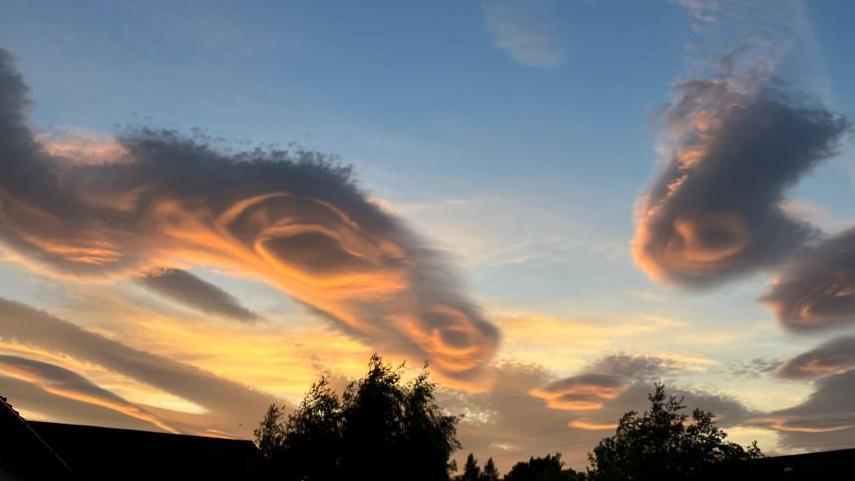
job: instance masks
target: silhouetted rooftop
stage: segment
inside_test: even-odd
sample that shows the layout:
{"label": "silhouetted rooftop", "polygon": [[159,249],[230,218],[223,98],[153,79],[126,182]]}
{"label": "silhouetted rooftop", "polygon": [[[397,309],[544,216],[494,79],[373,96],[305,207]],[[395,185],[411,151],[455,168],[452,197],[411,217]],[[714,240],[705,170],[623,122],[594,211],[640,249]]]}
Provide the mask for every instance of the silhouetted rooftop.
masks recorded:
{"label": "silhouetted rooftop", "polygon": [[0,397],[0,479],[7,480],[54,480],[59,481],[76,479],[67,465],[31,428],[25,420],[6,402],[6,398]]}
{"label": "silhouetted rooftop", "polygon": [[247,440],[238,440],[99,427],[30,421],[31,428],[60,455],[80,478],[89,481],[127,479],[153,480],[176,479],[235,480],[252,478],[258,466],[257,451],[252,442]]}
{"label": "silhouetted rooftop", "polygon": [[715,470],[710,479],[734,481],[748,480],[757,481],[848,481],[855,479],[855,449],[844,449],[846,450],[826,451],[792,455],[768,457],[740,463]]}

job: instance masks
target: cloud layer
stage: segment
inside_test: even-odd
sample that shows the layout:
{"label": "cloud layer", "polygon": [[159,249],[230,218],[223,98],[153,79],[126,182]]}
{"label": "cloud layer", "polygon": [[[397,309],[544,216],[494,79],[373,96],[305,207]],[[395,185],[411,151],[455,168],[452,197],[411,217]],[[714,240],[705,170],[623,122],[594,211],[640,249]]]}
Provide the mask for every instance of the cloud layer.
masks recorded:
{"label": "cloud layer", "polygon": [[0,355],[0,377],[12,378],[36,385],[47,393],[60,397],[101,407],[144,421],[160,429],[175,433],[179,431],[158,416],[129,402],[109,391],[101,388],[79,374],[59,366],[52,364],[16,356]]}
{"label": "cloud layer", "polygon": [[[132,348],[122,343],[91,332],[28,306],[0,298],[0,337],[40,351],[66,355],[73,359],[95,365],[192,402],[206,409],[206,414],[188,414],[150,407],[141,411],[157,417],[150,420],[156,428],[167,429],[156,422],[168,422],[169,430],[200,431],[212,429],[218,432],[246,435],[247,429],[240,426],[254,426],[260,413],[276,399],[236,382],[224,379],[191,366]],[[42,363],[24,364],[20,362],[13,364],[7,359],[2,365],[7,378],[12,366],[25,375],[15,376],[53,394],[128,414],[130,405],[63,368],[52,368]],[[64,415],[60,409],[57,414]]]}
{"label": "cloud layer", "polygon": [[213,148],[205,138],[187,139],[173,132],[144,129],[129,131],[107,150],[95,148],[57,149],[39,142],[26,123],[27,90],[6,52],[0,54],[0,240],[22,263],[52,275],[107,282],[123,278],[144,276],[161,268],[171,275],[146,281],[161,291],[170,289],[172,298],[237,318],[251,315],[225,295],[177,272],[191,266],[210,266],[269,283],[379,349],[430,361],[437,375],[462,387],[479,387],[483,382],[481,373],[496,349],[499,334],[464,293],[452,267],[391,215],[370,201],[350,179],[350,170],[315,152],[263,150],[233,153]]}
{"label": "cloud layer", "polygon": [[[472,450],[483,459],[491,455],[502,470],[507,470],[516,461],[554,451],[562,452],[566,461],[576,468],[585,466],[587,453],[604,437],[612,434],[621,415],[630,410],[643,410],[650,405],[647,396],[653,389],[653,382],[670,379],[681,367],[672,361],[654,356],[617,354],[604,357],[588,366],[576,375],[558,380],[540,365],[505,362],[494,365],[496,384],[491,392],[449,395],[440,399],[449,412],[465,414],[458,431],[464,447],[462,455]],[[669,393],[684,397],[687,405],[713,411],[723,426],[734,426],[748,419],[753,413],[735,399],[707,392],[683,389],[668,381]],[[584,401],[589,404],[565,405],[553,402],[557,396],[570,395],[573,402]]]}
{"label": "cloud layer", "polygon": [[855,337],[849,336],[832,340],[784,362],[776,371],[776,376],[783,379],[813,381],[815,391],[803,402],[793,407],[773,412],[757,421],[779,431],[783,446],[804,449],[836,449],[855,446],[855,361]]}

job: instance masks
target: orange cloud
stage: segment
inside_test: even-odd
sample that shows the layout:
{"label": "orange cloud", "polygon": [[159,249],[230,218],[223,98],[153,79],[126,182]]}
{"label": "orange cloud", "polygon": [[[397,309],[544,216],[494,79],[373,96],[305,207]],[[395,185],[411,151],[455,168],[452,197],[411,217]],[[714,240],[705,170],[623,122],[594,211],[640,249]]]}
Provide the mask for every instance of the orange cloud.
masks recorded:
{"label": "orange cloud", "polygon": [[591,431],[612,430],[617,428],[617,423],[601,423],[593,422],[582,420],[573,420],[568,423],[568,426],[579,429]]}
{"label": "orange cloud", "polygon": [[750,420],[755,424],[767,426],[773,430],[790,433],[829,433],[847,430],[855,427],[855,423],[843,424],[833,421],[825,421],[821,422],[798,419],[789,419],[785,417],[764,417]]}
{"label": "orange cloud", "polygon": [[598,410],[603,408],[604,401],[613,400],[629,387],[629,384],[617,376],[605,374],[582,374],[580,375],[566,378],[550,383],[543,387],[534,389],[529,392],[531,396],[543,399],[547,402],[547,406],[553,409],[574,411],[579,410]]}
{"label": "orange cloud", "polygon": [[145,421],[162,430],[175,433],[180,431],[160,417],[127,401],[120,397],[95,385],[85,378],[74,372],[55,365],[15,356],[0,355],[0,375],[34,384],[46,392],[64,398],[106,408],[137,419]]}
{"label": "orange cloud", "polygon": [[[172,132],[144,130],[128,133],[117,141],[116,150],[105,144],[40,142],[26,126],[21,109],[25,88],[4,54],[0,55],[0,87],[9,92],[0,110],[14,112],[0,121],[0,242],[25,265],[52,275],[103,283],[140,277],[158,269],[181,269],[194,266],[211,267],[272,285],[332,321],[344,331],[386,353],[406,354],[416,362],[430,360],[438,377],[460,388],[477,389],[485,386],[484,369],[497,349],[498,331],[465,294],[452,270],[441,257],[392,215],[370,200],[350,179],[350,169],[335,165],[327,156],[311,152],[254,151],[231,154],[219,151],[199,139],[185,139]],[[186,293],[172,297],[185,300],[200,297]]]}

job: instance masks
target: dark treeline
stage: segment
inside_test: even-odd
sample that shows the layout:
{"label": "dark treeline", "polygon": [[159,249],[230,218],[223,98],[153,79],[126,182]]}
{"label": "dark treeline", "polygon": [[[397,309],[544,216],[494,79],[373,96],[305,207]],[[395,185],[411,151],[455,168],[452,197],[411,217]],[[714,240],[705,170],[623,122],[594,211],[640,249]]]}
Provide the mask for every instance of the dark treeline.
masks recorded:
{"label": "dark treeline", "polygon": [[726,433],[715,425],[713,413],[696,409],[688,416],[681,398],[667,395],[663,385],[658,383],[649,397],[651,407],[642,413],[631,411],[623,415],[613,436],[601,440],[588,456],[589,463],[583,472],[565,466],[558,452],[517,463],[502,477],[491,458],[481,465],[471,452],[461,470],[451,458],[461,446],[456,437],[456,427],[461,417],[445,413],[435,402],[435,387],[425,367],[410,383],[402,380],[402,367],[394,368],[375,354],[364,377],[349,384],[340,397],[323,377],[313,385],[299,406],[286,417],[280,407],[274,405],[269,408],[255,434],[256,443],[264,459],[264,477],[270,480],[296,481],[370,480],[375,481],[409,480],[418,481],[657,481],[662,480],[685,481],[703,479],[711,468],[763,456],[755,443],[747,449],[726,440]]}

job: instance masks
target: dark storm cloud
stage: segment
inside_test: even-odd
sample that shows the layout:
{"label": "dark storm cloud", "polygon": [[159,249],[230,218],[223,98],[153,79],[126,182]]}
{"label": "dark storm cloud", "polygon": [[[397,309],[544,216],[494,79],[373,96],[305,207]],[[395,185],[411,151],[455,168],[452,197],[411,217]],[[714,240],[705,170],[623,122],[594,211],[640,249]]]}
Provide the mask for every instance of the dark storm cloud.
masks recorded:
{"label": "dark storm cloud", "polygon": [[[195,266],[208,266],[266,282],[332,320],[342,329],[383,351],[402,353],[420,362],[427,359],[440,377],[461,387],[483,388],[483,371],[497,348],[498,332],[464,291],[456,274],[439,253],[429,248],[396,218],[373,202],[351,181],[351,170],[316,152],[257,149],[232,153],[204,138],[186,138],[174,132],[141,128],[127,132],[120,139],[100,145],[38,142],[26,123],[26,88],[5,51],[0,59],[0,241],[24,264],[52,275],[103,281],[144,276],[153,269],[184,269]],[[211,306],[212,290],[188,285],[188,279],[180,274],[153,283],[182,283],[185,290],[172,292],[172,297]],[[218,306],[243,316],[227,301]]]}
{"label": "dark storm cloud", "polygon": [[664,169],[638,204],[633,252],[638,265],[657,281],[690,286],[706,286],[780,262],[818,234],[814,228],[788,214],[782,207],[785,192],[816,165],[834,154],[841,136],[848,129],[846,120],[819,106],[805,105],[786,93],[766,85],[757,87],[726,76],[709,80],[691,80],[679,84],[674,88],[675,101],[667,109],[665,130],[668,144],[662,151],[665,162]]}
{"label": "dark storm cloud", "polygon": [[[155,387],[201,406],[210,412],[204,418],[205,426],[225,432],[237,432],[239,425],[252,426],[256,423],[258,415],[275,399],[236,382],[224,379],[194,367],[153,354],[137,350],[22,304],[0,298],[0,338],[54,353],[61,353],[78,360],[101,366],[109,371],[120,374]],[[182,416],[178,413],[166,413],[152,407],[152,412],[190,425],[195,419],[197,426],[201,415]]]}
{"label": "dark storm cloud", "polygon": [[790,330],[803,331],[851,323],[855,322],[855,229],[851,229],[829,239],[795,259],[786,267],[772,286],[771,291],[760,300],[772,308],[782,325]]}
{"label": "dark storm cloud", "polygon": [[238,300],[220,288],[201,279],[186,271],[175,269],[158,269],[139,279],[141,283],[150,290],[177,302],[201,311],[210,314],[245,322],[251,322],[259,319],[258,315],[241,305]]}
{"label": "dark storm cloud", "polygon": [[174,432],[179,432],[167,422],[156,415],[138,406],[107,390],[101,388],[77,373],[56,365],[40,361],[9,355],[0,355],[0,377],[4,377],[24,381],[37,385],[42,390],[55,396],[93,405],[108,409],[145,422],[159,429]]}

